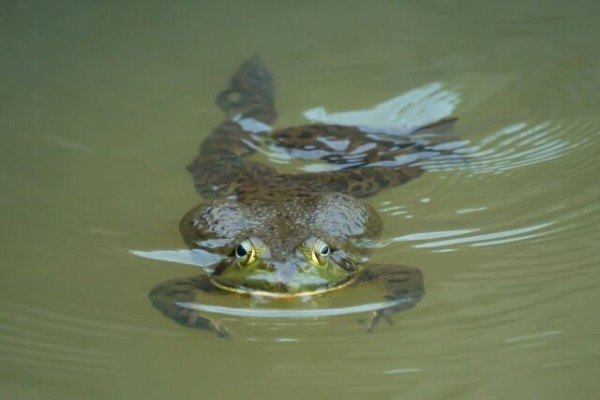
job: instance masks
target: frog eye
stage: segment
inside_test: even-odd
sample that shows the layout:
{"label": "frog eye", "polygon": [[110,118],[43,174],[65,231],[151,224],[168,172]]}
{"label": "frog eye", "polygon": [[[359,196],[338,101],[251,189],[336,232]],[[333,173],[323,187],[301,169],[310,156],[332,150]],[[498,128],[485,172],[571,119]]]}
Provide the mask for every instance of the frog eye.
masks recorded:
{"label": "frog eye", "polygon": [[236,247],[235,251],[235,255],[237,259],[239,264],[243,266],[247,265],[251,263],[255,260],[256,256],[256,251],[251,241],[249,240],[244,240]]}
{"label": "frog eye", "polygon": [[247,255],[249,251],[245,245],[246,244],[239,244],[236,249],[235,254],[237,258],[243,258]]}
{"label": "frog eye", "polygon": [[311,254],[311,259],[313,263],[319,266],[323,267],[328,264],[328,258],[331,252],[329,245],[322,240],[316,239],[314,243]]}

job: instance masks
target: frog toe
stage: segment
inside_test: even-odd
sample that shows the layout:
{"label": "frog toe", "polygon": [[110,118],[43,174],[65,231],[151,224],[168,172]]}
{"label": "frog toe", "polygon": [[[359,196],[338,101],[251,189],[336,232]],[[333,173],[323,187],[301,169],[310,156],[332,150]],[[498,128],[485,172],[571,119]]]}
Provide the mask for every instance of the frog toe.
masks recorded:
{"label": "frog toe", "polygon": [[394,311],[390,309],[378,309],[380,310],[373,311],[369,320],[366,330],[367,333],[371,333],[377,325],[381,319],[382,319],[390,325],[395,325],[391,315]]}

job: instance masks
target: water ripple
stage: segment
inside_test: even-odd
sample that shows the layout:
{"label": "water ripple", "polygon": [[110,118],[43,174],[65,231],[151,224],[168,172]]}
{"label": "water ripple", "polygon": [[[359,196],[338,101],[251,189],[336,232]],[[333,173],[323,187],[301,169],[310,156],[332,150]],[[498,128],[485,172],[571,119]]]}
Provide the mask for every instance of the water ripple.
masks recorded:
{"label": "water ripple", "polygon": [[4,301],[0,301],[0,336],[2,343],[0,347],[0,361],[36,367],[40,373],[77,373],[86,374],[107,373],[117,365],[118,355],[114,350],[114,343],[133,339],[134,335],[156,335],[169,338],[178,337],[178,333],[133,325],[93,320],[71,316],[49,310]]}
{"label": "water ripple", "polygon": [[[468,147],[455,149],[454,152],[466,156],[459,159],[454,158],[446,159],[439,157],[424,161],[419,164],[430,171],[466,170],[475,174],[490,173],[500,173],[527,166],[555,160],[574,150],[588,146],[594,133],[600,131],[598,124],[591,121],[545,121],[534,125],[522,122],[503,127],[482,139],[479,144],[469,143]],[[568,136],[572,139],[562,139]]]}
{"label": "water ripple", "polygon": [[[423,242],[413,245],[414,248],[431,248],[455,246],[455,245],[468,243],[472,246],[483,246],[509,242],[542,236],[549,233],[549,231],[526,235],[522,234],[539,231],[554,225],[554,221],[542,224],[532,226],[489,233],[471,236],[462,236],[471,233],[479,232],[481,228],[430,232],[425,232],[405,235],[387,240],[382,242],[383,247],[395,242],[409,241],[410,242],[414,241]],[[437,241],[434,239],[444,238],[448,237],[457,237],[452,239]]]}

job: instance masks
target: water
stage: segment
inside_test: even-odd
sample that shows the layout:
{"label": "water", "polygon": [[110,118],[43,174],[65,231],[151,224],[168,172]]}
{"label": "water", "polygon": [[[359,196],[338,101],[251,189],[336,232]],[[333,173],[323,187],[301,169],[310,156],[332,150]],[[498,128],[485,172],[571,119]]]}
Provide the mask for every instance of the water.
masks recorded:
{"label": "water", "polygon": [[[0,357],[0,399],[195,398],[321,398],[532,399],[587,399],[597,390],[600,356],[598,337],[600,212],[597,156],[600,128],[599,3],[591,1],[416,2],[380,1],[351,5],[347,2],[145,2],[105,5],[95,1],[4,1],[0,7],[0,202],[1,206]],[[379,325],[373,334],[365,334],[355,315],[314,319],[251,319],[224,317],[236,334],[232,340],[218,340],[208,333],[179,327],[153,310],[146,296],[151,286],[166,279],[195,275],[194,267],[139,258],[128,252],[133,249],[175,249],[183,247],[175,225],[182,214],[199,201],[183,168],[204,136],[222,119],[212,101],[239,62],[257,51],[269,62],[276,79],[280,127],[305,122],[301,112],[321,106],[332,112],[370,108],[385,100],[438,81],[461,95],[456,110],[459,135],[478,151],[469,165],[438,165],[409,185],[384,192],[372,200],[386,220],[386,230],[373,261],[417,266],[424,272],[427,294],[416,308],[395,316],[395,326]]]}

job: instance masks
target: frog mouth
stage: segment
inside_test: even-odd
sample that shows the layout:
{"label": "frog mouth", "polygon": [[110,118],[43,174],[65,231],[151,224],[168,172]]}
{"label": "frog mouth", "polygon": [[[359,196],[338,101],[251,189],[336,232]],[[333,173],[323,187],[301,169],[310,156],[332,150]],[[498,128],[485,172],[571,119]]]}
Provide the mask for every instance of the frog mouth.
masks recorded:
{"label": "frog mouth", "polygon": [[331,286],[302,291],[291,291],[287,286],[283,285],[272,291],[241,286],[230,286],[223,282],[220,282],[213,278],[209,278],[211,284],[220,289],[226,291],[246,295],[274,298],[293,298],[313,296],[322,294],[342,289],[356,282],[359,277],[358,273],[357,275],[351,276],[344,280],[331,285]]}

